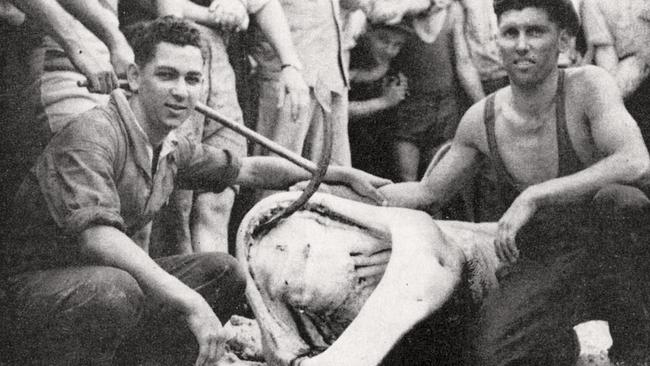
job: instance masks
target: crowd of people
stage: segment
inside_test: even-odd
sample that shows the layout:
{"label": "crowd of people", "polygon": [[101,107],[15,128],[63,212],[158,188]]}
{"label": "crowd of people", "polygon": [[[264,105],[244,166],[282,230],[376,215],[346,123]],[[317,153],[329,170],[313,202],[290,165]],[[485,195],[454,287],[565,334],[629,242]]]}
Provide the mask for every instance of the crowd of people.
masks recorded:
{"label": "crowd of people", "polygon": [[[229,232],[237,223],[236,196],[248,202],[307,178],[308,174],[193,109],[198,101],[313,161],[323,154],[325,123],[332,127],[332,154],[325,180],[344,184],[379,204],[430,210],[447,218],[471,221],[499,221],[496,253],[514,268],[480,311],[477,351],[480,365],[561,364],[575,363],[574,334],[565,324],[588,318],[607,319],[620,354],[644,354],[650,344],[649,295],[643,281],[649,274],[643,243],[650,201],[644,192],[650,162],[646,145],[650,142],[650,4],[641,0],[141,0],[0,0],[0,77],[3,136],[2,260],[0,307],[13,337],[5,341],[16,364],[115,364],[144,362],[213,364],[222,354],[221,324],[243,303],[243,277],[229,252]],[[586,310],[575,300],[598,296],[616,297]]]}

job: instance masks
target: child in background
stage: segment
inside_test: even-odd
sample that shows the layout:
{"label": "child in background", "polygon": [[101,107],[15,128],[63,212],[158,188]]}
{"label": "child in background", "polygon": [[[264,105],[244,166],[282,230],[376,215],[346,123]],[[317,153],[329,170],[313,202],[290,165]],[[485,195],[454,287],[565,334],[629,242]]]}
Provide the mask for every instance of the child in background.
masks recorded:
{"label": "child in background", "polygon": [[453,137],[461,115],[459,104],[459,90],[463,89],[474,103],[484,97],[478,73],[470,57],[463,30],[464,14],[461,5],[455,1],[443,0],[436,0],[428,10],[412,19],[413,29],[417,35],[409,38],[400,54],[395,61],[395,66],[402,71],[409,80],[409,98],[397,108],[397,125],[395,133],[395,155],[399,172],[398,179],[402,181],[414,181],[419,178],[439,146]]}
{"label": "child in background", "polygon": [[393,175],[390,152],[392,141],[391,127],[395,117],[395,107],[404,100],[407,94],[407,80],[405,76],[391,67],[391,63],[400,51],[408,36],[412,31],[409,27],[402,25],[370,25],[368,31],[359,38],[357,46],[351,50],[350,72],[351,86],[349,94],[349,113],[350,117],[349,132],[353,167],[390,179]]}

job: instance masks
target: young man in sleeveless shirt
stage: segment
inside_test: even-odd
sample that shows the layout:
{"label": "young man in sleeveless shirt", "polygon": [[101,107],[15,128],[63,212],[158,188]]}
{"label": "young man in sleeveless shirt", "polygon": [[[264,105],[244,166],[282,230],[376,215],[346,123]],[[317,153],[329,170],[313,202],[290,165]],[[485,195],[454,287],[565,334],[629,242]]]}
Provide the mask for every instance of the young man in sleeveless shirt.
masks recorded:
{"label": "young man in sleeveless shirt", "polygon": [[579,353],[573,326],[583,321],[596,319],[609,320],[615,346],[630,345],[625,353],[647,347],[648,319],[643,319],[645,302],[640,280],[643,250],[636,250],[630,231],[639,228],[650,201],[638,187],[648,172],[650,160],[637,125],[625,108],[615,82],[604,70],[589,65],[564,71],[557,68],[558,54],[568,46],[570,25],[575,24],[575,13],[568,0],[503,0],[494,2],[499,24],[498,45],[511,85],[497,91],[470,108],[461,121],[450,150],[430,174],[421,181],[389,185],[381,188],[391,205],[417,208],[444,205],[476,171],[481,159],[488,159],[498,172],[499,207],[495,207],[500,218],[495,250],[501,260],[510,264],[500,276],[500,288],[490,293],[482,304],[475,334],[477,365],[574,365]]}

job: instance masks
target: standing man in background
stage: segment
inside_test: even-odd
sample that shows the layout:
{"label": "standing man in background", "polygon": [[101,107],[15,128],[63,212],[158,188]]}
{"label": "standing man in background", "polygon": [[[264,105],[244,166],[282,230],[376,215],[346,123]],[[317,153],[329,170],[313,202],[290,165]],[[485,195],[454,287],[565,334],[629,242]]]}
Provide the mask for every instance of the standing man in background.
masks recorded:
{"label": "standing man in background", "polygon": [[[347,128],[347,90],[348,86],[347,63],[343,55],[339,0],[279,0],[290,27],[292,39],[298,53],[299,59],[288,63],[278,58],[267,38],[260,31],[259,27],[254,28],[254,45],[252,50],[253,56],[258,63],[259,99],[259,112],[257,131],[295,152],[314,161],[321,156],[323,137],[323,124],[327,120],[331,122],[333,132],[332,163],[347,166],[351,164],[350,149]],[[296,103],[286,103],[284,87],[279,78],[287,69],[292,69],[301,73],[309,88],[309,97]],[[267,155],[263,148],[255,147],[254,155]]]}

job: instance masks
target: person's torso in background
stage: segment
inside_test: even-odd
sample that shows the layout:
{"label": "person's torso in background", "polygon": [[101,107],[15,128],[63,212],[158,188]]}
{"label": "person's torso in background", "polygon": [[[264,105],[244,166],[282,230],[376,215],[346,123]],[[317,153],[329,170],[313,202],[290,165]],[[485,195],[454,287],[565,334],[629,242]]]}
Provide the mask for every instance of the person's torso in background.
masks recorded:
{"label": "person's torso in background", "polygon": [[638,53],[648,46],[647,41],[650,41],[650,3],[645,0],[626,0],[620,1],[600,0],[596,0],[597,6],[600,11],[603,15],[611,33],[614,39],[614,45],[619,59]]}
{"label": "person's torso in background", "polygon": [[501,61],[497,44],[498,25],[496,14],[494,13],[492,0],[463,0],[462,2],[465,12],[465,26],[464,30],[467,43],[472,60],[479,73],[481,80],[491,80],[505,77],[506,73]]}
{"label": "person's torso in background", "polygon": [[[344,66],[348,63],[343,59],[342,46],[342,37],[339,14],[340,10],[338,0],[280,0],[286,18],[289,24],[293,41],[304,67],[303,74],[308,85],[314,86],[318,83],[335,92],[343,90],[347,84],[347,74]],[[269,79],[276,79],[280,69],[281,63],[274,50],[259,29],[254,29],[255,44],[252,51],[254,57],[259,65],[259,72],[262,78]]]}
{"label": "person's torso in background", "polygon": [[451,19],[449,11],[444,23],[437,37],[433,43],[426,43],[416,36],[411,36],[394,62],[397,68],[403,72],[407,78],[409,91],[411,96],[424,95],[448,95],[456,92],[457,86],[454,74],[453,49],[453,39]]}
{"label": "person's torso in background", "polygon": [[[33,52],[37,53],[45,50],[43,64],[44,70],[68,70],[72,71],[76,70],[66,55],[63,49],[51,35],[43,34],[40,38],[39,43],[35,45]],[[105,44],[79,21],[75,20],[73,26],[77,33],[79,43],[84,44],[88,51],[95,58],[104,60],[109,63],[110,57],[109,50]],[[117,29],[119,25],[117,13],[118,7],[118,0],[99,0],[100,4],[111,12],[114,16],[105,20],[114,24]],[[31,58],[39,58],[37,56]]]}

